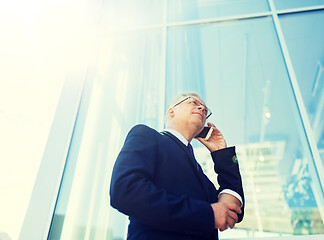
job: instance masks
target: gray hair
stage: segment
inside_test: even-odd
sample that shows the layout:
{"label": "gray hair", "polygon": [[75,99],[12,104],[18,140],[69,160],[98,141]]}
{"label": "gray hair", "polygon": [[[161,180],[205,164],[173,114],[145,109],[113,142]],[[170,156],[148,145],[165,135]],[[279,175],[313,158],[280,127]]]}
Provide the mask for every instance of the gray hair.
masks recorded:
{"label": "gray hair", "polygon": [[168,119],[168,111],[170,107],[172,107],[185,98],[188,97],[192,96],[198,98],[202,100],[202,99],[198,93],[194,92],[184,92],[179,94],[170,101],[168,105],[166,110],[165,117],[165,125],[167,125]]}

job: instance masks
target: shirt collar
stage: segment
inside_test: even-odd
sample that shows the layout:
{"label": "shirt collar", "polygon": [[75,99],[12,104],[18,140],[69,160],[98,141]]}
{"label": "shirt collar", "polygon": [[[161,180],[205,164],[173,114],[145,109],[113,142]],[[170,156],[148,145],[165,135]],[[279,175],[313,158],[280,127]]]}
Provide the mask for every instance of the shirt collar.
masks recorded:
{"label": "shirt collar", "polygon": [[183,135],[177,131],[173,129],[168,128],[164,129],[164,130],[169,132],[176,137],[186,146],[188,146],[189,143]]}

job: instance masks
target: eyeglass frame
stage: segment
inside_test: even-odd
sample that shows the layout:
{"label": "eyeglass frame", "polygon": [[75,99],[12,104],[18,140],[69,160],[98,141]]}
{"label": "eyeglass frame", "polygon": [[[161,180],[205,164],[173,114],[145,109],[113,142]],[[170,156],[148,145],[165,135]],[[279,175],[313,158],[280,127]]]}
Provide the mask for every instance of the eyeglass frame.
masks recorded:
{"label": "eyeglass frame", "polygon": [[[199,102],[200,105],[199,105],[198,105],[194,104],[199,107],[201,105],[202,106],[206,109],[207,109],[206,119],[210,117],[212,114],[211,110],[205,105],[203,104],[198,100],[192,96],[189,96],[185,98],[173,106],[174,107],[175,107],[180,104],[189,99],[192,98],[198,102]],[[209,115],[208,113],[209,111]]]}

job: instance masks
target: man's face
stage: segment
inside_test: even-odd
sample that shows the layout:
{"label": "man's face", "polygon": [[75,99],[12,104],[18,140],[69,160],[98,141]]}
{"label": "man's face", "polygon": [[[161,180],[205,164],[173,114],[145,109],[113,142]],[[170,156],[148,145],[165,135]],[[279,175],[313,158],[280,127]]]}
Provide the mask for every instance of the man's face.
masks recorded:
{"label": "man's face", "polygon": [[179,101],[173,108],[175,116],[175,119],[179,121],[183,121],[185,123],[193,123],[197,126],[198,126],[202,128],[205,124],[207,115],[207,108],[205,104],[204,104],[202,100],[196,97],[191,96],[189,97],[184,97],[184,98],[179,100]]}

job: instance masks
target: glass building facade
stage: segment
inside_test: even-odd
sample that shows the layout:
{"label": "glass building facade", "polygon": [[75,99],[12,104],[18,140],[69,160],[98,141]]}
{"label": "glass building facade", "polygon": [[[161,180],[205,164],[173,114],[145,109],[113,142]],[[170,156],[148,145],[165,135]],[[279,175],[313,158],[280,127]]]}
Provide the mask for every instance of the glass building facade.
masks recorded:
{"label": "glass building facade", "polygon": [[[213,113],[209,120],[221,130],[229,145],[236,145],[246,198],[246,212],[243,222],[221,234],[221,239],[324,234],[324,4],[324,0],[155,0],[121,0],[116,1],[103,1],[97,10],[100,29],[94,55],[89,61],[86,75],[77,74],[67,79],[57,111],[21,233],[19,239],[41,239],[45,236],[49,239],[125,239],[128,221],[126,217],[110,207],[109,187],[112,168],[128,131],[137,123],[143,123],[162,131],[166,104],[178,93],[184,91],[199,92]],[[208,152],[196,141],[195,152],[205,172],[211,179],[215,179]],[[54,159],[53,152],[58,153]]]}

